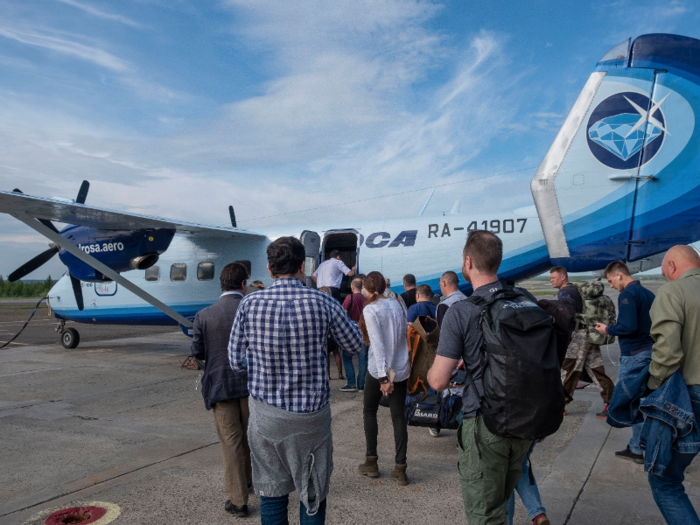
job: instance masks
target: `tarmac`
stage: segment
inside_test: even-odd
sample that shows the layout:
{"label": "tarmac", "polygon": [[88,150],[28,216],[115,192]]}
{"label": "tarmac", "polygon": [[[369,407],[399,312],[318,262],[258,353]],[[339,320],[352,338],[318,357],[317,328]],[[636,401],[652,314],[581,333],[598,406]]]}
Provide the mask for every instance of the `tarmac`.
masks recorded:
{"label": "tarmac", "polygon": [[[179,368],[189,353],[189,341],[180,331],[166,327],[150,331],[128,327],[77,327],[83,337],[80,347],[66,351],[50,331],[44,310],[35,328],[31,324],[15,344],[0,351],[0,524],[43,524],[50,513],[59,509],[94,504],[116,509],[109,519],[116,524],[199,524],[260,523],[258,497],[250,494],[251,517],[237,520],[224,511],[225,494],[221,456],[211,414],[206,411],[197,385],[200,372]],[[357,475],[357,466],[364,458],[361,394],[338,392],[342,384],[333,365],[331,380],[335,468],[328,500],[327,524],[466,523],[457,468],[456,431],[443,431],[438,439],[429,436],[427,429],[409,427],[408,487],[396,487],[387,477],[393,466],[393,439],[388,409],[380,409],[380,479],[369,479]],[[624,449],[632,431],[613,429],[595,415],[603,406],[595,385],[576,392],[560,430],[535,447],[531,460],[544,505],[552,524],[664,524],[652,497],[643,466],[615,457],[613,452]],[[686,488],[696,509],[700,502],[700,470],[696,461],[686,472]],[[616,344],[602,349],[608,374],[616,380],[619,350]],[[12,320],[0,304],[0,329],[10,332],[19,328],[32,310],[23,310],[22,321]],[[531,524],[517,496],[515,523]],[[298,523],[298,500],[290,498],[290,523]]]}

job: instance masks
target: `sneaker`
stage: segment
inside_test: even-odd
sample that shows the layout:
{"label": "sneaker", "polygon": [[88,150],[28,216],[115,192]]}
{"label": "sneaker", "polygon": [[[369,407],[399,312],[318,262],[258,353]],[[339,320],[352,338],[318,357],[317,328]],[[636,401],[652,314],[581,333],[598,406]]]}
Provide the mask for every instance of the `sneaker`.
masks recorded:
{"label": "sneaker", "polygon": [[591,383],[578,382],[575,388],[576,389],[582,389],[587,387]]}
{"label": "sneaker", "polygon": [[339,389],[342,392],[356,392],[357,390],[357,388],[353,386],[347,384],[345,385]]}
{"label": "sneaker", "polygon": [[340,380],[342,380],[346,379],[344,375],[342,374],[340,374],[339,377]]}
{"label": "sneaker", "polygon": [[435,438],[439,437],[440,431],[440,429],[436,428],[429,428],[429,432],[430,436]]}
{"label": "sneaker", "polygon": [[604,404],[604,408],[603,411],[596,414],[597,417],[605,419],[608,417],[608,404]]}
{"label": "sneaker", "polygon": [[532,521],[533,525],[550,525],[550,521],[547,517],[546,514],[542,513],[535,517]]}
{"label": "sneaker", "polygon": [[632,459],[634,463],[640,464],[644,464],[644,458],[643,454],[637,454],[631,451],[629,444],[624,450],[616,452],[615,453],[616,456],[627,459]]}

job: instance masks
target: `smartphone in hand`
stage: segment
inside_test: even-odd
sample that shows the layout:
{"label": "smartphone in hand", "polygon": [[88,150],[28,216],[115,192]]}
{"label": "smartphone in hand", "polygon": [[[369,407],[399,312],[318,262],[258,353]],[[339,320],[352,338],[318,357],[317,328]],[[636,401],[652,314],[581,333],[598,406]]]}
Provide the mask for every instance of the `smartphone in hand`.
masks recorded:
{"label": "smartphone in hand", "polygon": [[455,369],[452,373],[450,380],[452,384],[460,386],[465,384],[467,376],[466,370],[462,369]]}

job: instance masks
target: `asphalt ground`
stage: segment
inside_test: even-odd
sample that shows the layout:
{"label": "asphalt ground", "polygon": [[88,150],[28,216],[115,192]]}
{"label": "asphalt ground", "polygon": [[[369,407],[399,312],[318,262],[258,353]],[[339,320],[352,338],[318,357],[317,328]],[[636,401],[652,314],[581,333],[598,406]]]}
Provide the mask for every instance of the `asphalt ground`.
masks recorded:
{"label": "asphalt ground", "polygon": [[[0,524],[40,524],[52,510],[102,501],[118,507],[120,514],[112,523],[147,524],[198,523],[223,524],[237,521],[223,510],[225,499],[220,451],[210,412],[205,411],[200,392],[195,389],[199,372],[179,368],[189,351],[189,341],[180,332],[154,333],[133,338],[132,327],[90,327],[111,330],[111,338],[85,337],[79,348],[68,351],[56,343],[16,345],[0,350]],[[335,468],[328,503],[328,524],[465,523],[457,468],[456,431],[443,431],[438,439],[430,437],[426,429],[409,427],[408,473],[410,485],[397,488],[387,477],[393,465],[393,440],[388,409],[380,410],[380,478],[372,480],[356,475],[364,454],[361,394],[338,392],[344,381],[331,380]],[[642,466],[614,457],[614,451],[624,449],[631,431],[612,429],[594,414],[602,409],[602,402],[594,386],[576,392],[560,430],[535,448],[531,462],[551,523],[584,524],[663,524],[663,520],[654,504]],[[700,471],[694,463],[686,472],[686,486],[693,502],[700,505]],[[615,380],[619,351],[616,344],[602,350],[609,376]],[[251,517],[240,522],[259,523],[259,499],[250,495]],[[516,506],[516,523],[530,523],[518,498]],[[298,523],[298,502],[291,498],[291,523]]]}
{"label": "asphalt ground", "polygon": [[[159,333],[181,333],[180,328],[173,326],[149,326],[97,325],[78,323],[68,321],[65,326],[78,330],[81,340],[81,344],[85,342],[96,342],[115,338],[143,336]],[[50,311],[45,302],[43,302],[26,328],[21,334],[10,346],[21,346],[54,344],[59,342],[59,334],[56,330],[58,322]],[[5,343],[20,330],[31,314],[39,299],[0,299],[0,345]]]}

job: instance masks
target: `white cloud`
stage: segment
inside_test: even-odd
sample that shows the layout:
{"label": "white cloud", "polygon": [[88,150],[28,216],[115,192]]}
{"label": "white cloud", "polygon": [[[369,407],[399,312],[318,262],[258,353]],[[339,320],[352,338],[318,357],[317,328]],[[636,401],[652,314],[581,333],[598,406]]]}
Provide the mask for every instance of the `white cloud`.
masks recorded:
{"label": "white cloud", "polygon": [[57,35],[57,33],[52,31],[20,30],[5,26],[0,26],[0,35],[25,44],[42,48],[65,55],[81,59],[114,71],[125,71],[129,69],[129,63],[99,48],[79,43]]}
{"label": "white cloud", "polygon": [[[220,106],[213,117],[185,120],[157,113],[143,116],[165,124],[176,123],[169,135],[145,137],[139,132],[34,104],[20,95],[0,91],[0,116],[0,165],[8,168],[1,176],[3,190],[21,183],[23,191],[34,195],[74,197],[82,178],[92,181],[88,204],[197,222],[228,224],[227,205],[233,204],[242,227],[305,223],[337,219],[351,222],[365,219],[417,214],[433,186],[440,186],[426,214],[450,210],[455,199],[469,200],[469,212],[487,211],[498,194],[499,208],[513,209],[528,204],[528,185],[515,175],[479,178],[509,169],[495,164],[487,170],[470,170],[467,164],[496,139],[506,141],[509,134],[520,133],[518,95],[512,89],[519,79],[508,62],[504,36],[486,32],[474,36],[468,49],[452,49],[426,24],[439,8],[431,3],[403,0],[391,2],[269,3],[233,0],[227,3],[237,12],[235,32],[249,46],[268,50],[270,79],[259,87],[258,95]],[[132,77],[131,89],[150,92],[155,99],[178,100],[179,94],[157,86],[145,87],[136,75],[137,66],[115,57],[126,69],[114,69],[110,83]],[[390,194],[413,189],[421,190],[389,198],[344,204],[359,198]],[[430,79],[432,70],[447,80],[437,84]],[[417,104],[407,102],[407,94],[419,99]],[[331,204],[335,207],[293,213]],[[254,218],[287,214],[258,221]]]}
{"label": "white cloud", "polygon": [[88,5],[72,0],[56,0],[59,2],[72,6],[99,18],[100,18],[117,22],[133,27],[140,27],[140,24],[124,16],[105,12],[94,7],[95,6]]}
{"label": "white cloud", "polygon": [[156,100],[162,103],[167,103],[173,101],[177,101],[181,102],[191,98],[185,94],[175,91],[157,83],[151,82],[134,74],[117,77],[117,81],[133,90],[140,98],[151,100]]}

